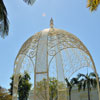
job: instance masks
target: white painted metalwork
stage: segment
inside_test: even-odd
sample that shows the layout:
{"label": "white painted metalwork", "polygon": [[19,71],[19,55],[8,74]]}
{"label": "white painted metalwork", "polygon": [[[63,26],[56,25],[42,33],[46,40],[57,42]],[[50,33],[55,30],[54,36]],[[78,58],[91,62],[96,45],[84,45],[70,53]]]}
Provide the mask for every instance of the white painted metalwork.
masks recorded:
{"label": "white painted metalwork", "polygon": [[[74,73],[80,69],[86,67],[91,67],[94,71],[96,75],[97,81],[98,92],[100,96],[100,94],[99,87],[99,82],[95,66],[94,62],[89,52],[82,42],[75,36],[72,34],[63,30],[59,29],[53,28],[53,19],[51,19],[50,28],[48,29],[43,30],[37,33],[31,37],[24,43],[19,52],[17,56],[15,61],[14,76],[13,95],[13,100],[17,100],[18,81],[19,74],[22,72],[25,67],[26,67],[26,70],[30,69],[32,67],[34,71],[33,70],[34,74],[34,96],[29,100],[49,100],[50,97],[49,92],[50,92],[49,87],[49,78],[54,77],[57,79],[57,93],[55,99],[56,100],[66,100],[67,98],[65,79],[66,76],[69,79],[73,74]],[[42,84],[40,87],[40,83]],[[99,95],[99,100],[100,100],[100,97]],[[55,69],[55,73],[54,71]]]}

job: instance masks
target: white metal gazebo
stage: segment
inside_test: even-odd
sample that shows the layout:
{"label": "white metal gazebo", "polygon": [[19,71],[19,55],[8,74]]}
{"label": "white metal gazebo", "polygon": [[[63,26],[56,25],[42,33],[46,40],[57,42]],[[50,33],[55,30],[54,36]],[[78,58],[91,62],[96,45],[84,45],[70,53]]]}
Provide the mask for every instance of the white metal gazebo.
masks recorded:
{"label": "white metal gazebo", "polygon": [[[65,77],[67,77],[69,79],[73,74],[74,73],[80,69],[86,67],[91,67],[95,73],[96,74],[97,82],[98,93],[100,93],[99,90],[99,82],[95,66],[94,62],[89,52],[82,42],[75,36],[72,34],[63,30],[54,28],[53,25],[53,19],[51,19],[50,23],[50,27],[49,29],[45,29],[37,33],[31,37],[24,43],[19,52],[17,56],[15,61],[14,76],[13,92],[13,96],[12,98],[13,100],[17,100],[17,95],[19,79],[19,75],[23,70],[23,69],[27,70],[31,67],[33,68],[34,78],[34,83],[33,81],[34,86],[34,90],[33,94],[34,94],[33,98],[30,99],[33,100],[50,100],[50,98],[49,81],[50,78],[55,77],[57,81],[57,93],[54,99],[55,100],[67,100],[66,86],[65,81]],[[40,83],[42,83],[41,87],[40,84]],[[99,100],[100,100],[100,96],[99,95]],[[55,72],[54,70],[55,68]]]}

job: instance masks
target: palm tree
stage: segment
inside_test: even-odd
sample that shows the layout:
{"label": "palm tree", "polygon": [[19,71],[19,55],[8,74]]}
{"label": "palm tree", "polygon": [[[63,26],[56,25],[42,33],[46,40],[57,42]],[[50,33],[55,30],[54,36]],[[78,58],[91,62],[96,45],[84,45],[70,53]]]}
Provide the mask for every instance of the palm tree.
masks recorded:
{"label": "palm tree", "polygon": [[79,73],[78,75],[78,79],[77,77],[78,81],[78,85],[77,83],[78,87],[79,92],[82,88],[84,91],[87,87],[88,91],[88,100],[90,100],[90,93],[91,87],[96,88],[97,84],[96,80],[96,76],[95,73],[91,72],[93,73],[87,74],[86,75]]}
{"label": "palm tree", "polygon": [[22,0],[25,2],[30,5],[31,5],[37,0]]}
{"label": "palm tree", "polygon": [[67,86],[69,89],[69,100],[71,100],[71,95],[72,87],[76,84],[78,83],[77,78],[73,78],[69,81],[68,81],[67,77],[65,80],[67,84]]}
{"label": "palm tree", "polygon": [[9,22],[7,16],[7,11],[5,6],[3,2],[3,0],[0,0],[0,34],[2,38],[3,36],[3,38],[8,35],[9,27]]}
{"label": "palm tree", "polygon": [[88,7],[89,7],[91,11],[95,11],[98,7],[100,3],[100,0],[88,0],[87,8]]}
{"label": "palm tree", "polygon": [[[0,0],[0,35],[2,38],[6,38],[4,37],[7,36],[9,31],[9,21],[7,15],[7,11],[4,3],[3,0]],[[34,0],[22,0],[25,2],[30,5],[31,5],[36,1]]]}

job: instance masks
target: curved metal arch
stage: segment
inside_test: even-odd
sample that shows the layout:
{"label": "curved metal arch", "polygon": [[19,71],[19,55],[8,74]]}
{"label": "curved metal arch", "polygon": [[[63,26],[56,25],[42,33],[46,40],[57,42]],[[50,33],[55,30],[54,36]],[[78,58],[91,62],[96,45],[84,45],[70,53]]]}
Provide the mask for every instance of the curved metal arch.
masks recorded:
{"label": "curved metal arch", "polygon": [[93,65],[93,69],[96,75],[97,85],[98,92],[99,100],[100,100],[100,88],[99,83],[99,79],[96,69],[95,64],[93,60],[91,55],[90,54],[90,58],[92,61]]}
{"label": "curved metal arch", "polygon": [[[93,66],[94,67],[91,67],[96,75],[97,85],[98,93],[100,99],[100,91],[99,84],[99,80],[96,69],[95,64],[91,55],[88,50],[87,51],[88,53],[85,52],[89,57],[92,62]],[[65,48],[61,50],[56,53],[51,59],[48,66],[49,68],[52,61],[57,54],[58,53],[64,50],[64,49],[68,49],[69,48]],[[84,52],[84,50],[80,49],[81,50]],[[86,47],[84,46],[86,49],[88,49]],[[81,68],[80,68],[81,70],[84,66]],[[74,75],[75,72],[77,71],[73,72]],[[78,49],[79,49],[79,48],[78,47]]]}
{"label": "curved metal arch", "polygon": [[[41,31],[34,34],[34,35],[30,37],[25,41],[21,47],[21,49],[19,51],[18,55],[16,57],[15,62],[16,60],[21,53],[22,49],[23,48],[25,44],[27,44],[28,41],[30,41],[29,43],[30,45],[31,41],[35,38],[35,36],[38,36],[38,40],[37,43],[38,43],[40,36]],[[29,47],[31,45],[27,46]]]}
{"label": "curved metal arch", "polygon": [[[19,78],[19,74],[17,77],[16,69],[14,67],[14,84],[15,82],[15,77],[17,81],[18,82],[16,86],[13,85],[13,94],[14,94],[15,94],[14,91],[18,92],[14,89],[18,89],[18,85],[20,80],[17,78]],[[32,64],[34,70],[34,63],[32,59],[30,59],[32,58],[25,54],[20,54],[20,56],[23,55],[21,56],[25,55],[24,56],[29,58]],[[14,95],[12,97],[12,100],[17,100],[17,96],[15,98]],[[16,63],[15,65],[17,59],[16,58],[14,65],[15,67]],[[19,67],[19,73],[20,71],[21,67],[20,69]],[[17,56],[17,58],[18,58],[18,57]],[[17,92],[16,94],[17,95]]]}
{"label": "curved metal arch", "polygon": [[69,78],[76,72],[81,69],[84,68],[88,67],[89,66],[83,66],[79,68],[72,72],[72,73]]}
{"label": "curved metal arch", "polygon": [[[53,37],[53,36],[57,36],[57,34],[60,35],[60,33],[63,33],[64,36],[61,36],[59,39],[61,39],[62,41],[57,42],[57,44],[51,43],[54,44],[54,45],[51,45],[51,47],[49,49],[51,49],[56,46],[55,45],[59,44],[59,45],[64,45],[60,43],[62,43],[65,42],[65,45],[66,43],[70,46],[71,46],[71,47],[75,45],[75,48],[80,48],[80,49],[83,49],[83,51],[85,51],[89,55],[90,53],[89,54],[87,48],[84,46],[84,44],[81,42],[80,39],[73,35],[74,35],[63,30],[55,29],[54,34],[53,33],[50,33],[51,35],[49,36],[50,39],[50,36]],[[77,41],[76,43],[71,40],[71,39],[74,39],[74,41]],[[68,41],[64,41],[67,40],[67,38],[69,38],[69,40]],[[49,41],[49,44],[50,44],[50,42],[52,42],[52,41]],[[73,45],[69,44],[72,43]],[[57,31],[56,33],[55,31]],[[56,41],[56,39],[54,41]],[[68,44],[67,42],[69,42]],[[78,46],[77,43],[78,43]],[[57,33],[57,32],[59,32]],[[82,46],[82,48],[81,47]],[[67,37],[66,37],[67,36]],[[80,47],[79,47],[80,46]]]}
{"label": "curved metal arch", "polygon": [[[48,67],[50,67],[50,65],[56,55],[62,51],[65,50],[69,49],[70,48],[65,48],[57,52],[56,53],[53,57],[52,55],[51,61],[50,59]],[[82,66],[82,68],[85,67],[87,66]],[[95,70],[91,67],[93,70],[93,71]],[[76,72],[75,70],[74,74]],[[82,51],[84,52],[83,49]],[[85,53],[87,54],[86,51]],[[90,57],[89,54],[88,56]],[[78,49],[79,49],[79,48],[78,47]],[[80,50],[81,50],[81,49],[80,48]],[[91,60],[91,59],[90,58],[90,60]],[[93,64],[93,63],[92,62],[92,64]],[[81,68],[80,67],[80,69],[81,69]]]}
{"label": "curved metal arch", "polygon": [[[48,36],[48,48],[50,46],[52,47],[48,49],[48,51],[53,48],[54,49],[53,47],[55,47],[55,40],[56,42],[55,38],[54,38],[52,37],[59,35],[59,39],[61,39],[61,40],[59,43],[58,41],[56,45],[59,45],[60,49],[57,53],[56,50],[54,55],[52,55],[52,57],[48,63],[49,63],[48,67],[50,67],[50,65],[53,59],[57,54],[66,49],[71,48],[75,48],[79,49],[85,53],[89,58],[92,63],[93,66],[91,67],[95,73],[96,74],[97,84],[98,91],[99,95],[99,100],[100,100],[100,95],[99,84],[99,80],[98,78],[96,69],[95,64],[93,60],[91,55],[88,50],[85,46],[80,40],[79,38],[78,38],[74,35],[70,33],[63,30],[57,29],[55,28],[54,27],[52,32],[50,32],[50,28],[51,29],[50,27],[48,34],[47,32]],[[17,56],[15,61],[16,61],[19,55],[23,54],[28,57],[31,58],[32,62],[34,63],[32,59],[33,57],[32,58],[28,55],[27,54],[29,50],[30,50],[32,45],[31,42],[34,43],[36,42],[37,43],[36,49],[38,49],[38,44],[41,37],[41,35],[43,31],[41,31],[37,33],[36,32],[35,36],[30,37],[27,41],[25,41],[20,50]],[[69,46],[71,47],[64,47],[63,43],[64,41],[67,42],[69,42]],[[49,38],[53,39],[53,41],[51,40],[49,40]],[[67,38],[68,36],[68,40],[66,41],[65,41]],[[60,45],[63,45],[61,48]],[[76,72],[76,71],[72,73],[72,74]],[[59,34],[64,33],[61,35]],[[35,54],[34,57],[36,56]],[[35,42],[33,42],[34,40]],[[28,45],[28,49],[27,47]],[[24,52],[26,53],[23,53]],[[36,53],[37,55],[37,52]],[[82,67],[83,69],[83,66]]]}
{"label": "curved metal arch", "polygon": [[[57,52],[56,51],[55,55],[54,54],[49,62],[49,67],[50,65],[50,64],[55,56],[59,53],[60,52],[67,49],[71,48],[75,48],[77,47],[68,47],[61,49]],[[83,51],[83,52],[85,51],[79,48],[76,49],[78,49]],[[90,57],[86,52],[85,53]]]}
{"label": "curved metal arch", "polygon": [[[23,55],[26,56],[24,57],[23,60],[25,57],[28,57],[29,58],[33,66],[33,68],[35,72],[35,67],[34,67],[35,66],[33,61],[31,57],[27,55],[27,53],[21,53],[21,52],[24,46],[27,44],[28,41],[31,41],[29,42],[28,47],[30,47],[31,44],[30,43],[32,42],[32,38],[35,37],[34,35],[24,42],[24,43],[19,51],[18,55],[17,56],[14,63],[14,67],[16,65],[15,63],[16,63],[16,61],[18,59],[18,57],[22,55],[23,56]],[[37,46],[36,46],[36,49],[38,49],[38,43],[39,43],[40,37],[41,36],[41,32],[36,33],[36,36],[38,34],[38,39],[37,39],[38,41],[37,41]],[[17,93],[16,94],[15,98],[14,95],[12,96],[12,100],[17,100]],[[18,78],[19,76],[17,76],[17,79],[16,79],[18,83],[17,85],[16,88],[18,88],[18,84],[19,84]],[[16,73],[16,70],[14,69],[14,73]],[[16,77],[16,75],[14,75],[14,79]],[[21,68],[19,69],[19,72]],[[15,86],[13,88],[15,88]],[[13,90],[14,91],[14,89]],[[31,40],[30,39],[31,39]],[[27,48],[26,49],[27,49]],[[27,51],[28,52],[28,51]],[[37,53],[36,53],[37,54]],[[14,81],[15,82],[15,81]],[[16,91],[17,92],[17,91]]]}
{"label": "curved metal arch", "polygon": [[[34,68],[34,63],[31,57],[23,53],[22,53],[19,55],[23,55],[29,58],[32,63],[32,64]],[[15,67],[16,63],[15,65],[17,59],[16,58],[14,65]],[[18,57],[17,56],[17,58],[18,58]]]}

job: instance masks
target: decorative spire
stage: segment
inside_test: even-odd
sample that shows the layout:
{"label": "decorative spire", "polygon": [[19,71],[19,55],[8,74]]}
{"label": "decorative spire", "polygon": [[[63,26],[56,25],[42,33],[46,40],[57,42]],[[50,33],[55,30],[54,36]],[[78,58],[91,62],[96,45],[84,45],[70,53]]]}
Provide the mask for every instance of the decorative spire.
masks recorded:
{"label": "decorative spire", "polygon": [[53,28],[54,24],[53,23],[53,19],[51,17],[50,24],[50,28]]}

